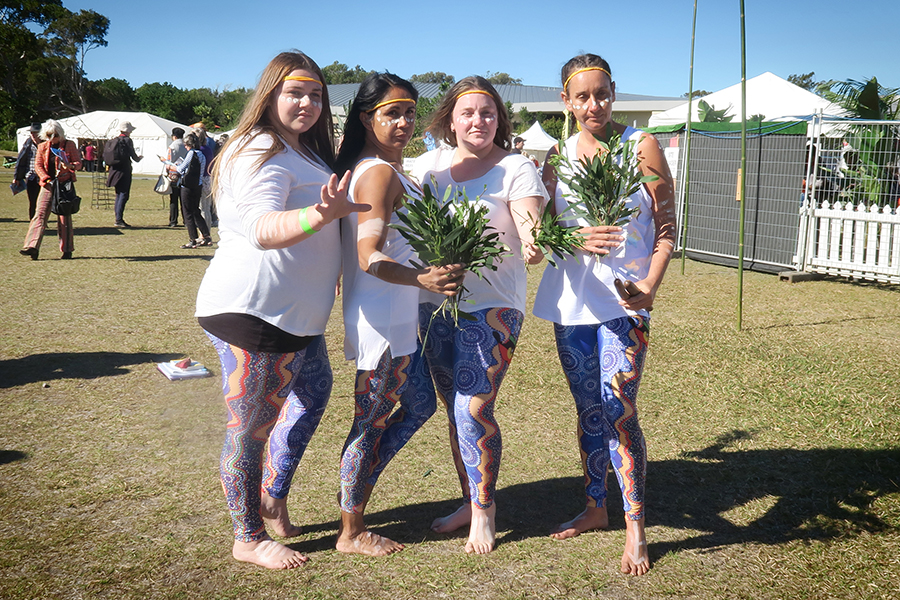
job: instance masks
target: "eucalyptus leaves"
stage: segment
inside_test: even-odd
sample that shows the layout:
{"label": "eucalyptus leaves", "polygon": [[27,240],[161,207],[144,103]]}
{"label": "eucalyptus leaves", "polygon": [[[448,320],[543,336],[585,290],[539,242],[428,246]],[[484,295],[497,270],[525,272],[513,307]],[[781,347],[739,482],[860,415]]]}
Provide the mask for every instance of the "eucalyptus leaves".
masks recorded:
{"label": "eucalyptus leaves", "polygon": [[612,130],[608,142],[596,138],[600,147],[596,155],[585,159],[572,160],[562,153],[553,154],[549,160],[555,169],[558,179],[564,182],[580,202],[561,215],[553,216],[547,208],[542,215],[540,228],[535,228],[536,244],[551,251],[559,256],[573,253],[573,247],[581,247],[581,238],[575,231],[577,227],[564,227],[560,222],[566,218],[577,217],[584,218],[590,226],[625,226],[638,209],[627,205],[628,198],[640,189],[641,185],[657,180],[659,176],[642,174],[634,149],[635,141],[623,142],[619,133]]}
{"label": "eucalyptus leaves", "polygon": [[[414,263],[418,268],[456,264],[465,264],[466,270],[483,279],[483,269],[497,271],[497,264],[509,251],[499,238],[500,234],[489,224],[487,207],[477,202],[480,196],[471,202],[462,189],[454,195],[452,187],[448,187],[441,199],[435,196],[432,186],[437,189],[437,182],[432,177],[432,185],[423,185],[423,196],[419,198],[407,195],[404,204],[406,211],[396,213],[402,224],[391,225],[403,236],[417,255],[422,264]],[[446,298],[431,318],[440,313],[448,312],[455,323],[461,318],[471,321],[473,317],[459,308],[459,303],[468,291],[463,284],[455,296]]]}

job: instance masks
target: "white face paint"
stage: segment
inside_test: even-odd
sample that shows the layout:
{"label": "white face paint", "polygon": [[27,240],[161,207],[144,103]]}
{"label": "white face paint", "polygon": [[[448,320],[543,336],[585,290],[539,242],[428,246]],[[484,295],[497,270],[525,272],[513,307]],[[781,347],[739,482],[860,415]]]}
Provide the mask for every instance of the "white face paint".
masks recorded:
{"label": "white face paint", "polygon": [[370,238],[380,239],[384,230],[384,220],[380,218],[375,218],[364,221],[358,225],[357,242]]}
{"label": "white face paint", "polygon": [[[290,103],[297,105],[302,101],[302,97],[281,95],[279,97],[279,101]],[[310,105],[318,108],[322,108],[322,102],[307,96],[309,100]]]}
{"label": "white face paint", "polygon": [[577,110],[587,110],[593,108],[600,108],[605,109],[609,104],[609,98],[605,98],[599,101],[593,98],[583,104],[573,104],[573,108]]}

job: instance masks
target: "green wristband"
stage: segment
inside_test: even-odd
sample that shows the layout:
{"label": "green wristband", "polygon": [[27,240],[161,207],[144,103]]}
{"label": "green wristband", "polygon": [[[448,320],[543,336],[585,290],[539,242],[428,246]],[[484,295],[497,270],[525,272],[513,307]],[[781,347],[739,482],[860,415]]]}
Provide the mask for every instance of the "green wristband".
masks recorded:
{"label": "green wristband", "polygon": [[309,222],[307,215],[308,207],[305,207],[299,211],[299,223],[302,230],[307,234],[311,235],[317,232],[317,230],[313,229]]}

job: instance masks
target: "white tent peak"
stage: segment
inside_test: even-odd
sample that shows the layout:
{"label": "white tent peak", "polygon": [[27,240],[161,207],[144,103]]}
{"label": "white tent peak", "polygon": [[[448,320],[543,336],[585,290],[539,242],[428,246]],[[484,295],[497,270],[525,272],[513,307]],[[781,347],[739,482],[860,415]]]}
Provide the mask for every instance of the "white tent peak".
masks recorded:
{"label": "white tent peak", "polygon": [[[59,119],[67,138],[76,141],[98,140],[102,141],[118,136],[121,123],[128,120],[135,128],[130,135],[134,142],[135,149],[138,155],[143,155],[145,159],[133,165],[134,172],[144,174],[159,174],[161,167],[156,155],[166,156],[168,146],[171,141],[172,128],[181,127],[187,133],[191,127],[145,112],[111,111],[94,111],[85,114]],[[29,127],[23,127],[17,130],[17,137],[19,150],[28,136]]]}
{"label": "white tent peak", "polygon": [[535,151],[546,152],[556,144],[557,140],[545,132],[538,121],[535,121],[533,125],[526,131],[520,134],[517,134],[513,137],[521,137],[525,142],[524,149]]}
{"label": "white tent peak", "polygon": [[[843,114],[843,109],[825,99],[770,72],[767,72],[747,80],[747,117],[763,115],[766,121],[804,120],[819,112],[832,116]],[[732,122],[740,122],[741,108],[741,83],[731,86],[691,101],[691,119],[696,122],[699,118],[698,111],[699,100],[703,100],[715,109],[720,110],[732,106],[726,115],[735,117]],[[686,122],[687,117],[687,101],[685,103],[650,117],[649,126],[675,125]]]}

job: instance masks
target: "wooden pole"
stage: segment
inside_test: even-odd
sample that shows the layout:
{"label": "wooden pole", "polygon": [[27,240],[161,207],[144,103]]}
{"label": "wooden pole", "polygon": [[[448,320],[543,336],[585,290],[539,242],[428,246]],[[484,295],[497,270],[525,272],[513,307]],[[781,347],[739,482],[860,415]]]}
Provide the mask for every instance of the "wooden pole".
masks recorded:
{"label": "wooden pole", "polygon": [[694,1],[689,74],[688,108],[686,121],[684,169],[682,229],[681,258],[681,274],[684,275],[685,270],[688,219],[690,168],[691,132],[692,116],[693,84],[694,49],[696,27],[697,5],[697,0]]}
{"label": "wooden pole", "polygon": [[742,100],[741,115],[741,165],[739,173],[739,182],[738,191],[740,204],[738,252],[738,295],[737,318],[737,328],[740,332],[742,325],[743,270],[745,224],[746,170],[747,113],[746,106],[746,45],[744,0],[740,0],[741,59],[741,96]]}

